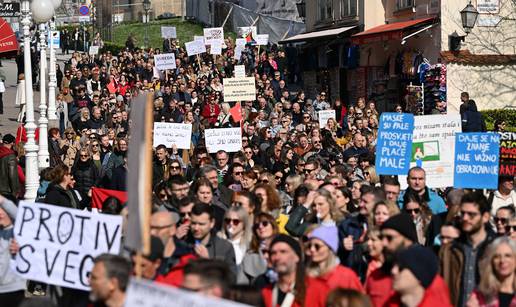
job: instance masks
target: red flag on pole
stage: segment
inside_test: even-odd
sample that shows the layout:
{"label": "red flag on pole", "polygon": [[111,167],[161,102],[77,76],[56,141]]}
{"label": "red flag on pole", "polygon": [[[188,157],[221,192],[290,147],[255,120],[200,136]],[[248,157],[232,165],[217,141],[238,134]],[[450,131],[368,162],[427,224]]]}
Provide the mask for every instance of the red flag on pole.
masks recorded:
{"label": "red flag on pole", "polygon": [[237,102],[234,107],[233,106],[230,110],[230,113],[233,118],[234,121],[236,122],[240,122],[242,119],[242,114],[241,103],[239,102]]}
{"label": "red flag on pole", "polygon": [[127,197],[127,192],[114,190],[104,189],[93,187],[92,190],[92,208],[96,208],[100,210],[102,210],[102,205],[105,200],[110,197],[114,197],[118,199],[121,203],[123,203],[127,202],[128,196]]}

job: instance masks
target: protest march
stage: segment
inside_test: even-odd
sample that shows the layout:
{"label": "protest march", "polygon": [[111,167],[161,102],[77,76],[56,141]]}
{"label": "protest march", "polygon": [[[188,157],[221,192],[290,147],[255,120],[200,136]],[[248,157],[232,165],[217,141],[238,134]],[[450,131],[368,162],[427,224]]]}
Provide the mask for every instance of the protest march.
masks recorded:
{"label": "protest march", "polygon": [[[340,93],[328,85],[317,85],[315,93],[299,80],[296,70],[307,63],[287,52],[286,44],[270,42],[273,34],[251,24],[230,35],[225,26],[205,26],[201,35],[179,42],[180,28],[163,23],[160,30],[163,48],[139,47],[132,34],[118,53],[96,43],[83,51],[75,51],[56,67],[60,76],[55,91],[56,121],[34,129],[34,110],[27,109],[32,86],[19,69],[16,96],[20,98],[17,130],[10,131],[0,124],[0,307],[30,306],[76,307],[103,306],[149,307],[172,306],[357,307],[412,306],[516,306],[516,123],[499,118],[490,127],[467,91],[461,93],[460,112],[441,107],[445,102],[436,94],[434,107],[414,105],[412,88],[402,99],[388,102],[371,92],[357,97]],[[415,79],[438,78],[430,68],[414,73]],[[22,47],[15,58],[19,66],[25,61]],[[47,166],[41,156],[42,143],[47,145]],[[31,182],[31,171],[40,176],[36,186]],[[385,65],[403,65],[403,56]],[[2,124],[9,120],[0,115]]]}

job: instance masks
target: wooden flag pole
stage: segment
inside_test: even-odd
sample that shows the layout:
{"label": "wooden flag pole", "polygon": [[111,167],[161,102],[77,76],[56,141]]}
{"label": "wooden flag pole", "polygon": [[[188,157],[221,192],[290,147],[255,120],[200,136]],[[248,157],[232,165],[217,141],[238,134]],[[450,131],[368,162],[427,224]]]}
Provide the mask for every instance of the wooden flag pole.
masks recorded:
{"label": "wooden flag pole", "polygon": [[144,187],[143,196],[144,200],[143,207],[143,221],[142,228],[143,254],[149,254],[151,249],[150,242],[150,222],[152,198],[152,163],[153,153],[152,148],[153,126],[153,93],[147,93],[145,111],[145,124],[144,128],[145,144],[142,149],[144,152],[144,159],[143,163],[144,171]]}

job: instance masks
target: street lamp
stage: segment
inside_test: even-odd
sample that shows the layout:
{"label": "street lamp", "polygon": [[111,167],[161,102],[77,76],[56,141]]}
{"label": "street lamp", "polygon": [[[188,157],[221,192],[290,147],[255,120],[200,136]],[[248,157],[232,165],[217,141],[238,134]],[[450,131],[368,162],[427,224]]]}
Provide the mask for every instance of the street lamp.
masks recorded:
{"label": "street lamp", "polygon": [[475,25],[479,13],[476,9],[472,4],[470,0],[468,4],[464,9],[460,11],[462,26],[466,35],[461,36],[456,33],[456,31],[449,36],[449,49],[452,51],[459,51],[461,47],[461,42],[465,42],[465,37],[471,32]]}
{"label": "street lamp", "polygon": [[[49,74],[48,93],[49,97],[48,112],[48,118],[50,127],[57,127],[59,126],[56,108],[56,89],[57,85],[56,70],[56,65],[55,48],[58,48],[60,46],[53,46],[53,37],[51,37],[49,41],[50,41],[49,51],[50,53]],[[55,30],[55,17],[50,20],[50,36]],[[51,0],[55,11],[59,8],[62,0]]]}
{"label": "street lamp", "polygon": [[148,47],[149,40],[148,33],[149,14],[151,8],[151,4],[150,0],[143,0],[143,6],[145,13],[145,20],[146,24],[145,29],[145,34],[144,43],[145,47]]}
{"label": "street lamp", "polygon": [[54,16],[54,5],[52,0],[34,0],[32,3],[32,11],[34,22],[39,23],[40,41],[40,103],[39,108],[40,112],[38,121],[39,125],[39,139],[38,162],[39,169],[42,169],[50,166],[49,160],[48,141],[48,120],[46,114],[47,110],[46,99],[46,71],[47,67],[46,52],[46,30],[47,32],[46,23]]}

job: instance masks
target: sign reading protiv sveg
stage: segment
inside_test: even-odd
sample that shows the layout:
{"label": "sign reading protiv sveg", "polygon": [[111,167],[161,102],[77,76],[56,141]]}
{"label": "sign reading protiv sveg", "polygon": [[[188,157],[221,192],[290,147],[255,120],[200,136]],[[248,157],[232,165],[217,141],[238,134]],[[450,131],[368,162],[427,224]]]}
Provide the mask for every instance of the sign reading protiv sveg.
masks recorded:
{"label": "sign reading protiv sveg", "polygon": [[15,17],[20,15],[20,3],[16,3],[10,2],[12,3],[1,3],[0,6],[0,17]]}
{"label": "sign reading protiv sveg", "polygon": [[516,132],[501,132],[500,135],[500,165],[499,176],[516,176]]}
{"label": "sign reading protiv sveg", "polygon": [[12,269],[21,276],[29,280],[40,281],[49,284],[84,290],[90,290],[88,277],[93,266],[93,261],[96,256],[103,253],[118,254],[120,250],[122,225],[122,217],[111,215],[95,213],[46,204],[20,202],[14,230],[14,235],[19,245],[19,251],[11,264]]}

